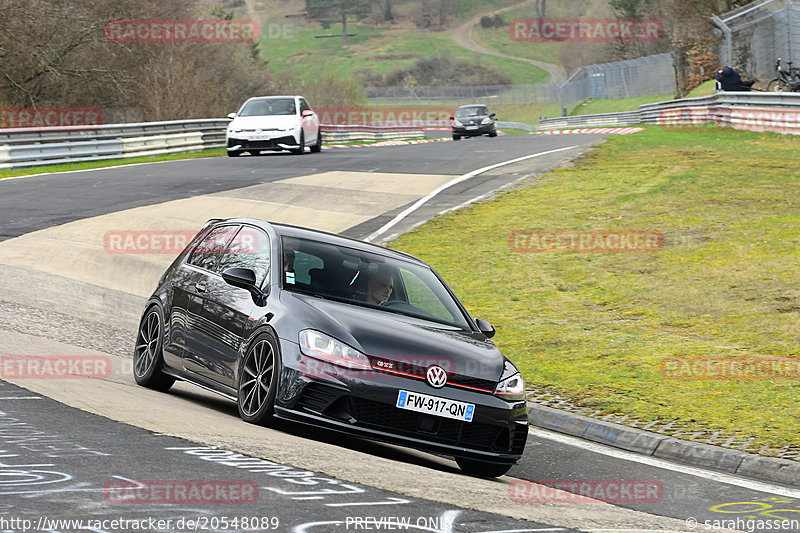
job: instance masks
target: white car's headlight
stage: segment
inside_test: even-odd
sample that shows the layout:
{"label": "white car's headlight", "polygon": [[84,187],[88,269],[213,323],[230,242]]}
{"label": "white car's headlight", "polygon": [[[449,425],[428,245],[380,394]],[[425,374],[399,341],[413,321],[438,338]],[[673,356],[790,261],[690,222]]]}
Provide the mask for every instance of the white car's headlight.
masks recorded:
{"label": "white car's headlight", "polygon": [[507,400],[513,401],[518,400],[524,400],[525,396],[525,387],[523,379],[517,368],[509,361],[505,361],[504,370],[500,380],[495,390],[495,395]]}
{"label": "white car's headlight", "polygon": [[487,117],[482,120],[481,124],[485,125],[490,124],[492,123],[492,119],[489,117]]}
{"label": "white car's headlight", "polygon": [[302,330],[299,334],[299,343],[301,351],[304,355],[331,363],[340,366],[352,369],[371,369],[370,363],[367,357],[362,353],[334,338],[314,330]]}
{"label": "white car's headlight", "polygon": [[242,129],[238,128],[229,128],[228,131],[228,133],[241,133]]}

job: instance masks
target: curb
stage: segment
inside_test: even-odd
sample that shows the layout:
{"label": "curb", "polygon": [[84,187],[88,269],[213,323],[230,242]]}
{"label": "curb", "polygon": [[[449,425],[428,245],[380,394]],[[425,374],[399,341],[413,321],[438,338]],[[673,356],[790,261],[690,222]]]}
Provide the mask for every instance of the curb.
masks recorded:
{"label": "curb", "polygon": [[800,462],[761,456],[745,452],[680,439],[608,422],[601,421],[580,415],[547,407],[528,401],[527,406],[528,418],[531,425],[632,452],[685,464],[738,475],[756,480],[778,483],[800,489]]}
{"label": "curb", "polygon": [[533,135],[543,135],[566,134],[580,134],[584,133],[595,134],[611,134],[626,135],[635,133],[645,130],[641,127],[621,127],[607,128],[599,127],[597,128],[572,129],[560,130],[551,130],[533,131],[528,134]]}

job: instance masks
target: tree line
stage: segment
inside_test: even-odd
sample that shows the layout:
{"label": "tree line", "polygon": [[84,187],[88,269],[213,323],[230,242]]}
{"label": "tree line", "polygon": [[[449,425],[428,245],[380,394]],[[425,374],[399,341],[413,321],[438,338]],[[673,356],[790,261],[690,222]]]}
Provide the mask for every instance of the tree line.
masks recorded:
{"label": "tree line", "polygon": [[197,10],[198,3],[191,0],[15,0],[0,0],[0,108],[69,107],[97,107],[106,110],[106,121],[162,120],[191,117],[196,118],[224,116],[251,95],[269,93],[278,87],[260,54],[257,43],[183,42],[112,42],[104,34],[104,25],[115,20],[155,20],[230,19],[233,13],[217,8],[204,13]]}

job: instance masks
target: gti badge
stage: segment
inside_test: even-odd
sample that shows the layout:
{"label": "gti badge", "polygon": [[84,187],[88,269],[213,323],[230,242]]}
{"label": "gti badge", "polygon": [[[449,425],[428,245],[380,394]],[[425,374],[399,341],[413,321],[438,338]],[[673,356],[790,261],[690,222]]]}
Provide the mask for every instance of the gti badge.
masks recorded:
{"label": "gti badge", "polygon": [[432,365],[427,369],[426,378],[428,384],[435,388],[442,388],[446,384],[447,380],[447,375],[445,370],[441,367],[437,365]]}

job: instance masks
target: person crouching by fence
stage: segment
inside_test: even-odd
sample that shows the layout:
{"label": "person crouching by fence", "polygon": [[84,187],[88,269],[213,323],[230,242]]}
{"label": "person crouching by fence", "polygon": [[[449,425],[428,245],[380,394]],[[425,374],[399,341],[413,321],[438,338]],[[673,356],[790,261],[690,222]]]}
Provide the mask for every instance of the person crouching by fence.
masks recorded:
{"label": "person crouching by fence", "polygon": [[732,67],[727,66],[715,73],[716,85],[717,90],[724,91],[751,91],[755,80],[742,80],[740,75]]}

